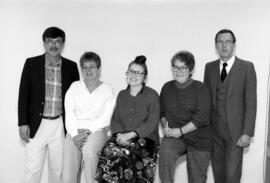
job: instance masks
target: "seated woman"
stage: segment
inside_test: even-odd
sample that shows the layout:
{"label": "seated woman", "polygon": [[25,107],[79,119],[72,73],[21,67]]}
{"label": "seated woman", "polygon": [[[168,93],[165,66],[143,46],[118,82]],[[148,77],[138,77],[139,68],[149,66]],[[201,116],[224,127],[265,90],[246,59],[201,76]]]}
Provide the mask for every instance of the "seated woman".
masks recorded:
{"label": "seated woman", "polygon": [[160,97],[161,113],[161,121],[163,128],[164,137],[162,140],[159,155],[160,155],[159,162],[159,175],[162,183],[174,183],[174,175],[176,164],[178,157],[186,154],[187,161],[188,183],[202,183],[206,182],[208,165],[209,164],[211,147],[211,130],[209,124],[210,101],[208,91],[204,84],[191,78],[195,63],[194,57],[191,52],[181,51],[172,56],[171,63],[174,80],[165,83],[161,91]]}
{"label": "seated woman", "polygon": [[148,73],[147,68],[145,63],[146,59],[144,56],[138,56],[135,60],[130,63],[126,73],[128,86],[127,89],[120,91],[117,98],[116,105],[112,118],[111,123],[112,138],[107,142],[101,153],[99,160],[96,179],[101,183],[145,183],[153,182],[157,155],[158,141],[159,143],[158,126],[160,113],[159,98],[157,92],[145,85],[145,81]]}
{"label": "seated woman", "polygon": [[83,80],[77,81],[72,84],[66,94],[65,99],[66,123],[67,134],[65,144],[63,166],[63,173],[62,177],[64,183],[75,183],[79,182],[81,168],[84,167],[85,174],[84,172],[86,182],[88,183],[97,182],[94,180],[98,159],[98,155],[107,140],[106,130],[104,129],[109,126],[111,117],[115,104],[115,99],[112,88],[108,85],[99,80],[101,68],[101,59],[96,53],[90,52],[85,52],[80,59],[80,64]]}

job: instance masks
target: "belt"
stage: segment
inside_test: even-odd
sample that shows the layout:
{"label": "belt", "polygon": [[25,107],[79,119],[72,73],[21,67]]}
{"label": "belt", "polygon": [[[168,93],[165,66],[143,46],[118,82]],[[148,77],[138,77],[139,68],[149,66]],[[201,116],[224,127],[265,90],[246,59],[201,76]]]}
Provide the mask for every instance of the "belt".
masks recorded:
{"label": "belt", "polygon": [[53,120],[57,119],[62,115],[58,115],[56,116],[51,116],[53,117],[49,116],[42,116],[43,119]]}

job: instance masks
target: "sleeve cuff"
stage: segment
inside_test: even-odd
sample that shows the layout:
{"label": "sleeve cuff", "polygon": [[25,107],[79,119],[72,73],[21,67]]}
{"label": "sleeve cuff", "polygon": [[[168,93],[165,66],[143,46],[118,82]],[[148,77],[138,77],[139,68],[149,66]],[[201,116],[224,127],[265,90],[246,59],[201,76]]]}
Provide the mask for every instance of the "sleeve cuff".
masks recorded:
{"label": "sleeve cuff", "polygon": [[191,121],[196,128],[200,128],[201,126],[200,122],[196,121],[197,120],[193,120]]}

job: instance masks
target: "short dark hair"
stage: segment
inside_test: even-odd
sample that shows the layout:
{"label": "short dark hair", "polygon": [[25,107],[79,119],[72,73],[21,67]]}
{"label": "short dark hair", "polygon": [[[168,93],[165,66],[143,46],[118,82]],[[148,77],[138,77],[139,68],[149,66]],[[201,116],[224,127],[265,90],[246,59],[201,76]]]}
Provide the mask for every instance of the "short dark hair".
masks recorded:
{"label": "short dark hair", "polygon": [[88,62],[90,61],[95,63],[98,69],[99,67],[100,69],[101,63],[101,59],[99,55],[93,52],[85,52],[80,58],[80,65],[82,68],[83,64],[83,63]]}
{"label": "short dark hair", "polygon": [[194,68],[195,64],[195,59],[192,53],[188,51],[180,51],[178,52],[172,57],[171,62],[171,66],[173,67],[177,59],[178,60],[181,62],[185,63],[185,64],[189,69],[191,72]]}
{"label": "short dark hair", "polygon": [[221,30],[216,34],[215,39],[215,43],[217,43],[217,39],[220,34],[228,33],[231,34],[231,35],[233,39],[233,43],[237,42],[236,41],[236,38],[234,34],[231,30],[227,29],[223,29]]}
{"label": "short dark hair", "polygon": [[42,38],[45,43],[46,38],[54,38],[52,39],[56,38],[61,37],[61,38],[64,44],[65,40],[65,32],[61,29],[57,27],[50,27],[46,29],[43,33]]}

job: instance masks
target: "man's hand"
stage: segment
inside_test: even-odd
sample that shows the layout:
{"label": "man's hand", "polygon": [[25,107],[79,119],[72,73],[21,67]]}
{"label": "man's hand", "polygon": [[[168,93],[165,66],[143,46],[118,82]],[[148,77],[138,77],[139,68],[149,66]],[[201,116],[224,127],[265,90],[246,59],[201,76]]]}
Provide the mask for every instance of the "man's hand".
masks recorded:
{"label": "man's hand", "polygon": [[240,147],[244,147],[242,148],[247,147],[248,147],[250,143],[250,139],[251,139],[249,135],[243,134],[239,139],[236,145]]}
{"label": "man's hand", "polygon": [[21,125],[23,126],[19,126],[19,134],[21,139],[26,143],[30,142],[29,141],[29,139],[30,129],[28,125]]}
{"label": "man's hand", "polygon": [[178,138],[182,136],[180,129],[181,128],[166,128],[168,129],[164,129],[164,134],[166,134],[166,137]]}
{"label": "man's hand", "polygon": [[88,133],[84,132],[82,132],[77,135],[73,137],[73,139],[74,143],[79,151],[81,151],[85,142],[87,141]]}

